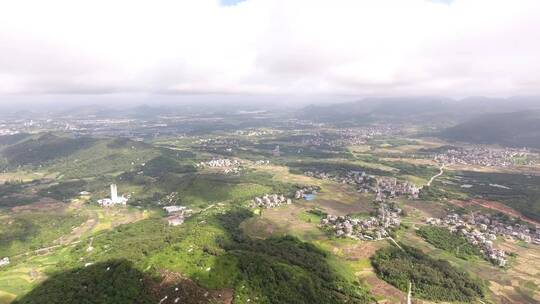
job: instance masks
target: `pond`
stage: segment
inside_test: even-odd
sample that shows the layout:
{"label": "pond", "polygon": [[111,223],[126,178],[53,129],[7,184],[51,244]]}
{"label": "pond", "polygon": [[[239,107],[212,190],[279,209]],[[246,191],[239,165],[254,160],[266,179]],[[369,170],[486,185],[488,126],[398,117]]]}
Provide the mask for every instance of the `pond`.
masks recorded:
{"label": "pond", "polygon": [[306,194],[305,193],[304,198],[306,201],[310,201],[316,199],[316,194]]}

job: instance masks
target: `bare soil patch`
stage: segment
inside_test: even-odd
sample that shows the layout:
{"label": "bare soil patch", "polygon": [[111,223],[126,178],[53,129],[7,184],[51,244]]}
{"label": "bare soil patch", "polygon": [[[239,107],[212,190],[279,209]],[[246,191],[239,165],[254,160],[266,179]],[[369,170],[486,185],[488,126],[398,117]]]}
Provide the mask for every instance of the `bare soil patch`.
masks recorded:
{"label": "bare soil patch", "polygon": [[371,294],[377,298],[381,298],[386,299],[378,302],[379,303],[401,303],[405,304],[407,299],[406,298],[406,294],[390,284],[380,279],[371,271],[367,271],[360,274],[360,276],[363,280],[369,287],[371,291]]}
{"label": "bare soil patch", "polygon": [[179,273],[168,271],[162,271],[161,274],[162,278],[161,282],[157,283],[149,279],[147,282],[151,292],[155,297],[159,299],[161,304],[173,304],[177,303],[188,304],[205,304],[213,303],[232,304],[234,297],[234,291],[230,289],[208,290],[199,286],[192,280],[183,276]]}
{"label": "bare soil patch", "polygon": [[321,200],[316,201],[316,205],[324,209],[327,213],[336,215],[340,216],[341,215],[345,215],[353,213],[368,213],[374,209],[371,203],[360,201],[350,204],[335,200]]}
{"label": "bare soil patch", "polygon": [[[255,225],[255,232],[259,232],[270,231],[274,234],[278,234],[287,233],[298,237],[304,240],[320,239],[324,234],[315,226],[319,223],[309,223],[300,219],[300,213],[313,207],[305,205],[309,202],[300,202],[278,208],[272,209],[267,209],[263,211],[262,220],[264,231],[257,230]],[[249,234],[250,227],[244,226],[245,232],[247,229]]]}
{"label": "bare soil patch", "polygon": [[343,253],[347,259],[351,260],[355,260],[366,259],[374,255],[377,250],[385,246],[385,242],[359,242],[355,244],[344,248],[343,249]]}
{"label": "bare soil patch", "polygon": [[423,215],[429,217],[444,217],[447,212],[444,207],[440,203],[436,202],[425,201],[417,200],[405,200],[404,203],[404,209],[410,214],[415,211],[419,211]]}

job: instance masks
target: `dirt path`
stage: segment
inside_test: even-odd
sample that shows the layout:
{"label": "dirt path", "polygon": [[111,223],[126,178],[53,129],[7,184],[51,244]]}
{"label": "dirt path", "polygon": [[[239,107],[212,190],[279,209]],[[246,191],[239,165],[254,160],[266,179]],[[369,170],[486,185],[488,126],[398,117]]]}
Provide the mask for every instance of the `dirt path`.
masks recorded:
{"label": "dirt path", "polygon": [[22,253],[12,256],[11,258],[15,259],[20,257],[27,256],[33,254],[40,254],[42,255],[47,254],[52,250],[61,247],[65,247],[73,245],[80,243],[80,240],[78,240],[70,243],[54,245],[37,249],[35,250]]}
{"label": "dirt path", "polygon": [[427,187],[431,186],[432,182],[437,178],[444,174],[444,172],[445,164],[443,163],[439,169],[440,171],[439,173],[431,177],[431,178],[426,185]]}
{"label": "dirt path", "polygon": [[388,236],[387,239],[391,240],[393,243],[395,245],[401,250],[403,251],[403,249],[392,237]]}

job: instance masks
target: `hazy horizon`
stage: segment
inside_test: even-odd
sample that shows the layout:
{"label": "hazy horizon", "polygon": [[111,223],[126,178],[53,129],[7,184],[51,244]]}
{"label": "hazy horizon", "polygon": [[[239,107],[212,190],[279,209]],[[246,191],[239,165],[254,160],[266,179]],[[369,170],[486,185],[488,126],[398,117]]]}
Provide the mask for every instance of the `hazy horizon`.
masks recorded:
{"label": "hazy horizon", "polygon": [[69,103],[124,103],[139,104],[256,102],[265,103],[304,104],[352,101],[368,97],[435,96],[462,98],[469,96],[503,97],[540,95],[540,41],[534,37],[540,32],[540,2],[531,0],[515,1],[462,0],[446,1],[411,0],[343,1],[314,0],[278,1],[248,0],[204,0],[151,2],[147,1],[99,1],[85,2],[56,0],[52,1],[4,1],[0,15],[0,104]]}

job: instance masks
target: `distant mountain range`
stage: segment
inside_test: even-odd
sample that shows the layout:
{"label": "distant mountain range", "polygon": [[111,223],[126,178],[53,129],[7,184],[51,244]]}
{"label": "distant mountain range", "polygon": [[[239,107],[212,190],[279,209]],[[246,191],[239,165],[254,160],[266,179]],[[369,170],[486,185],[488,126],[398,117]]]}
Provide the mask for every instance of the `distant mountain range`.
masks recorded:
{"label": "distant mountain range", "polygon": [[448,140],[487,144],[499,144],[505,146],[540,148],[540,97],[519,97],[505,98],[471,97],[458,100],[440,97],[418,97],[414,98],[369,98],[358,101],[328,105],[312,105],[297,111],[297,118],[312,120],[318,122],[332,123],[340,126],[349,125],[358,125],[374,123],[415,123],[426,126],[425,134],[434,135]]}
{"label": "distant mountain range", "polygon": [[506,113],[487,114],[470,120],[447,129],[441,132],[440,136],[448,140],[457,141],[486,144],[499,144],[505,146],[540,148],[540,110],[523,111]]}
{"label": "distant mountain range", "polygon": [[529,109],[540,109],[540,97],[518,97],[506,98],[470,97],[458,100],[441,97],[408,97],[404,98],[368,98],[358,101],[327,105],[311,105],[300,110],[296,115],[300,118],[322,122],[351,123],[374,122],[378,121],[393,122],[420,121],[446,123],[459,123],[483,114],[494,113],[514,112]]}

